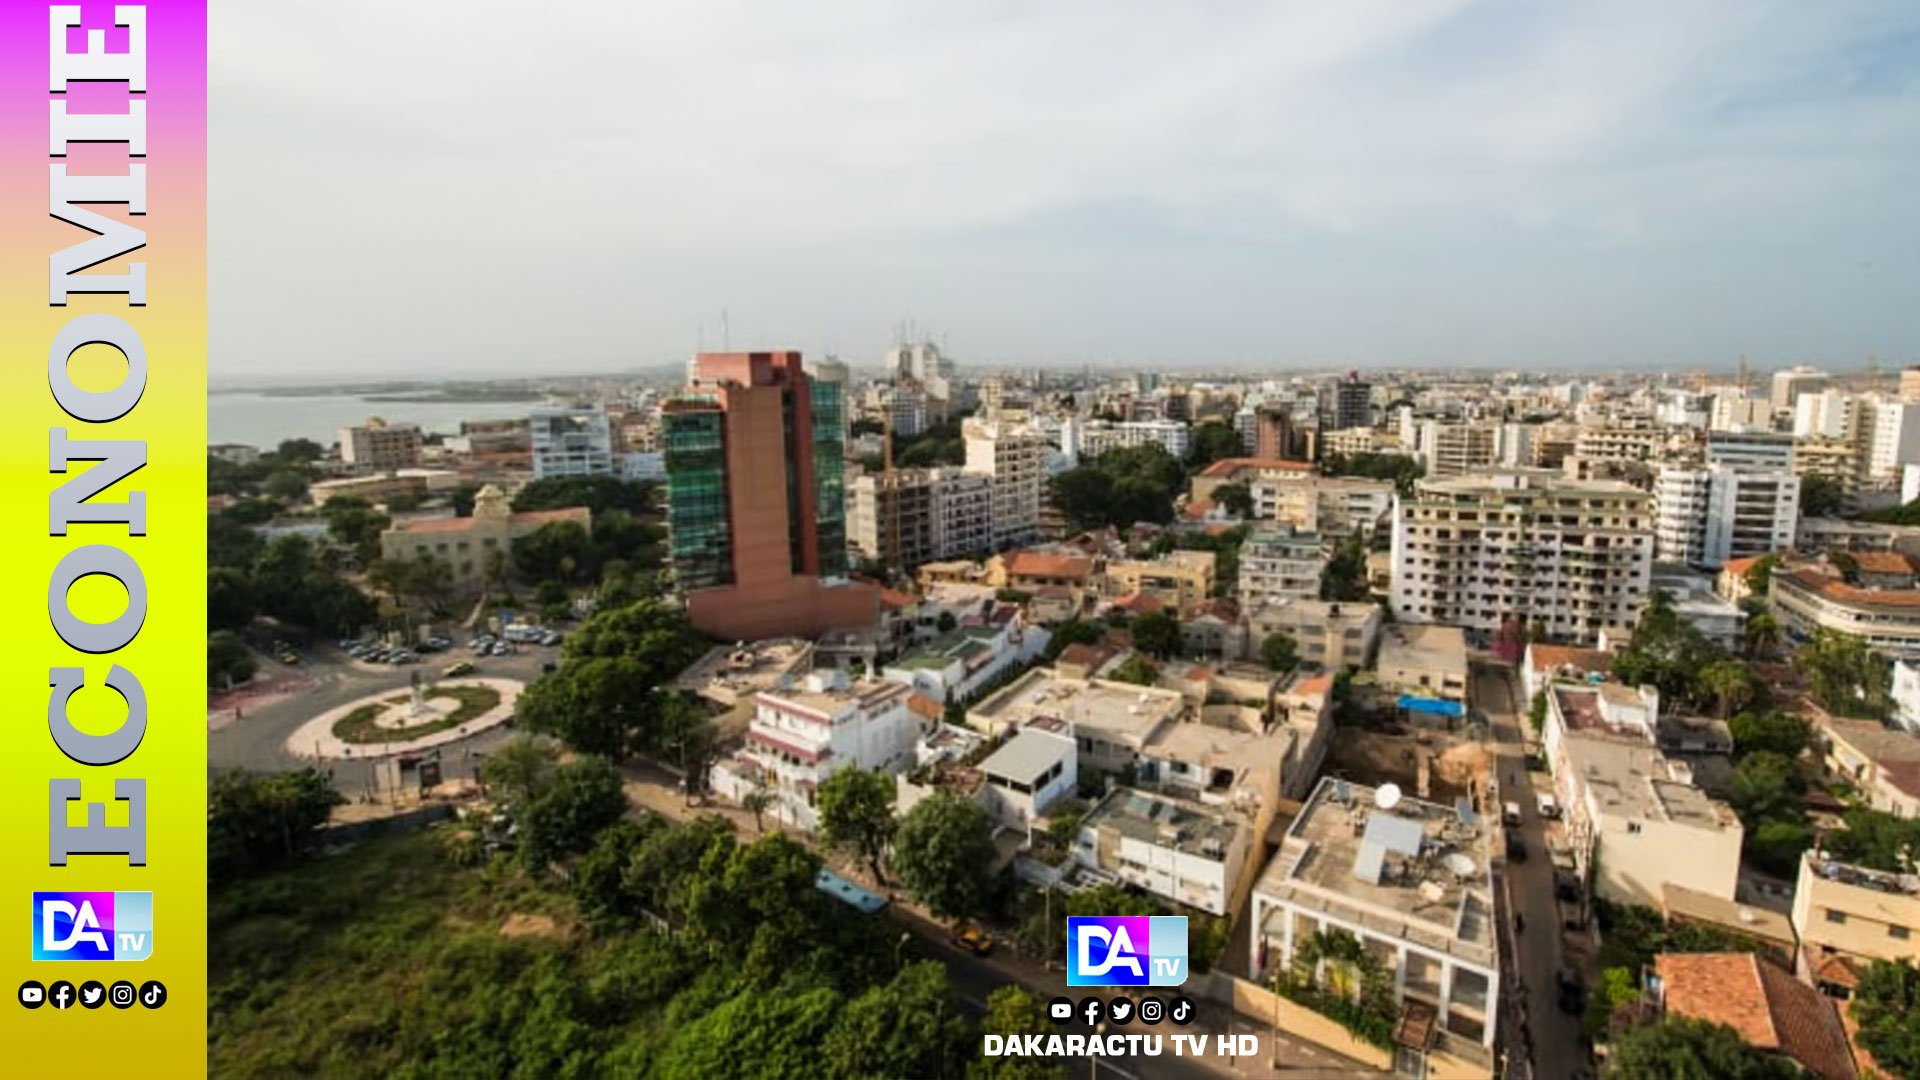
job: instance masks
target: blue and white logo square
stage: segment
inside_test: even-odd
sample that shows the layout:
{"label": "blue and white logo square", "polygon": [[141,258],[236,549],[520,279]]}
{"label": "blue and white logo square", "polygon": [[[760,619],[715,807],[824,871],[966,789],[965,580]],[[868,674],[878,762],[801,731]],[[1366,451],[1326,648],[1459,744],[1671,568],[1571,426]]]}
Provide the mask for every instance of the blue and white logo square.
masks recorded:
{"label": "blue and white logo square", "polygon": [[1185,983],[1188,972],[1188,919],[1183,916],[1097,916],[1068,918],[1068,983],[1072,986],[1177,986]]}
{"label": "blue and white logo square", "polygon": [[34,892],[32,905],[33,960],[141,961],[150,957],[153,949],[153,894],[149,892],[61,892]]}

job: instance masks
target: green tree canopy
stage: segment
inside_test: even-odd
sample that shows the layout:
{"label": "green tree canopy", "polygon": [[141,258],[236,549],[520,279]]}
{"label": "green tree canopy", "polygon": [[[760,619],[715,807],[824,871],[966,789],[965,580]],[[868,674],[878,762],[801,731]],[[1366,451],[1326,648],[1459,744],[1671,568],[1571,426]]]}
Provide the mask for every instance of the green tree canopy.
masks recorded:
{"label": "green tree canopy", "polygon": [[1748,1044],[1732,1027],[1695,1020],[1672,1018],[1633,1027],[1614,1039],[1604,1074],[1607,1080],[1791,1080],[1800,1075],[1798,1067],[1787,1058],[1771,1055]]}
{"label": "green tree canopy", "polygon": [[1858,1041],[1883,1069],[1904,1080],[1920,1077],[1920,1015],[1920,967],[1909,961],[1893,962],[1876,960],[1863,975],[1853,998],[1852,1014],[1859,1027]]}
{"label": "green tree canopy", "polygon": [[1293,637],[1283,632],[1277,632],[1267,636],[1261,646],[1261,655],[1263,663],[1269,668],[1277,672],[1288,672],[1298,663],[1298,645]]}
{"label": "green tree canopy", "polygon": [[1811,726],[1803,717],[1776,710],[1745,712],[1735,715],[1729,723],[1734,745],[1734,757],[1741,758],[1751,753],[1767,752],[1792,760],[1798,758],[1808,747],[1811,737]]}
{"label": "green tree canopy", "polygon": [[[1023,988],[1016,985],[1005,985],[988,994],[986,1015],[981,1025],[983,1034],[997,1034],[1010,1039],[1056,1034],[1059,1029],[1046,1017],[1044,1004]],[[968,1062],[966,1080],[1067,1080],[1069,1073],[1063,1064],[1056,1059],[1009,1056],[992,1057],[977,1055]]]}
{"label": "green tree canopy", "polygon": [[967,1060],[980,1056],[943,965],[935,960],[908,964],[887,984],[875,986],[848,1002],[822,1047],[829,1076],[877,1080],[906,1077],[962,1076]]}
{"label": "green tree canopy", "polygon": [[217,630],[209,635],[208,646],[209,687],[225,688],[250,680],[257,666],[251,652],[240,635],[230,630]]}
{"label": "green tree canopy", "polygon": [[[1192,427],[1190,432],[1187,464],[1196,473],[1216,461],[1241,456],[1243,452],[1243,444],[1238,430],[1229,423],[1219,420],[1207,420]],[[1216,502],[1219,495],[1216,489]]]}
{"label": "green tree canopy", "polygon": [[1155,611],[1139,617],[1132,624],[1131,631],[1135,647],[1161,660],[1177,657],[1183,650],[1183,639],[1180,623],[1176,616],[1166,611]]}
{"label": "green tree canopy", "polygon": [[333,808],[345,801],[332,787],[327,777],[314,768],[300,771],[253,777],[236,770],[218,776],[211,787],[208,826],[209,872],[214,883],[225,882],[283,867],[314,852],[320,829],[328,822]]}
{"label": "green tree canopy", "polygon": [[605,758],[585,756],[556,768],[541,794],[517,815],[520,828],[519,849],[527,866],[538,869],[566,856],[584,853],[590,849],[599,833],[624,817],[629,807],[619,775]]}
{"label": "green tree canopy", "polygon": [[938,917],[955,919],[977,916],[985,907],[996,853],[991,825],[984,810],[976,802],[942,790],[915,805],[901,821],[896,836],[892,866],[915,896]]}
{"label": "green tree canopy", "polygon": [[885,881],[881,866],[881,858],[892,839],[896,826],[893,810],[897,793],[893,776],[881,769],[868,770],[850,767],[837,770],[816,790],[815,803],[818,810],[822,837],[828,844],[854,853],[864,859],[878,880]]}
{"label": "green tree canopy", "polygon": [[531,482],[517,492],[512,501],[512,508],[516,513],[586,506],[596,518],[609,510],[622,510],[635,515],[647,514],[653,506],[654,484],[642,481],[629,481],[610,476],[568,476],[545,478]]}
{"label": "green tree canopy", "polygon": [[1862,638],[1821,628],[1794,654],[1794,663],[1806,680],[1809,690],[1822,707],[1837,715],[1880,719],[1891,711],[1891,673],[1889,664],[1869,650]]}

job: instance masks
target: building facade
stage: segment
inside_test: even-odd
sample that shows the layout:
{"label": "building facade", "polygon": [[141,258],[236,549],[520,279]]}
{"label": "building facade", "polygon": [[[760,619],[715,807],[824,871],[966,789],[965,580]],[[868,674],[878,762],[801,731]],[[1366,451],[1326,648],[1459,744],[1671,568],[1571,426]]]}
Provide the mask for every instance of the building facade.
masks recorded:
{"label": "building facade", "polygon": [[572,476],[609,476],[615,473],[612,429],[605,409],[599,405],[543,406],[530,412],[529,429],[533,473],[536,480]]}
{"label": "building facade", "polygon": [[366,471],[392,471],[420,466],[423,441],[421,430],[413,424],[391,424],[379,418],[372,418],[366,424],[343,428],[339,432],[339,451],[343,463]]}
{"label": "building facade", "polygon": [[501,560],[510,565],[513,541],[529,535],[547,525],[571,523],[591,532],[592,512],[586,507],[514,513],[504,493],[490,484],[476,495],[472,516],[416,520],[398,524],[381,535],[381,557],[389,561],[416,561],[430,558],[449,566],[456,586],[472,587],[498,576]]}
{"label": "building facade", "polygon": [[1041,432],[1022,426],[969,419],[962,424],[966,450],[965,471],[986,476],[992,491],[992,547],[997,550],[1039,539],[1041,504],[1049,442]]}
{"label": "building facade", "polygon": [[1731,559],[1791,550],[1799,517],[1800,478],[1788,472],[1743,470],[1721,465],[1704,469],[1660,468],[1655,481],[1656,523],[1656,555],[1662,561],[1716,568]]}

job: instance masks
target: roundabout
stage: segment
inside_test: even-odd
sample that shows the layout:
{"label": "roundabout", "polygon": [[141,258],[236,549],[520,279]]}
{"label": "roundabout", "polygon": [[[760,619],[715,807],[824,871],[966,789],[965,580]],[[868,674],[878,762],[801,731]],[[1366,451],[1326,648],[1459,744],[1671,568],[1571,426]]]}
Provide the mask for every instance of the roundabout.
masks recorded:
{"label": "roundabout", "polygon": [[510,718],[525,683],[508,679],[465,677],[403,687],[369,695],[330,709],[303,724],[287,739],[286,750],[294,756],[319,761],[364,760],[416,752],[462,739],[500,725]]}

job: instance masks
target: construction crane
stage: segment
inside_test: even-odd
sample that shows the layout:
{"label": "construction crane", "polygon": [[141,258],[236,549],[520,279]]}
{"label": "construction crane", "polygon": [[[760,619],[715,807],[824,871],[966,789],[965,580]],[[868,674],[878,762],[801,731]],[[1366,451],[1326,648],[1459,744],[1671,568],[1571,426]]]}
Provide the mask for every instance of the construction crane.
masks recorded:
{"label": "construction crane", "polygon": [[1742,355],[1739,360],[1737,369],[1736,384],[1743,397],[1752,385],[1752,369],[1746,357]]}

